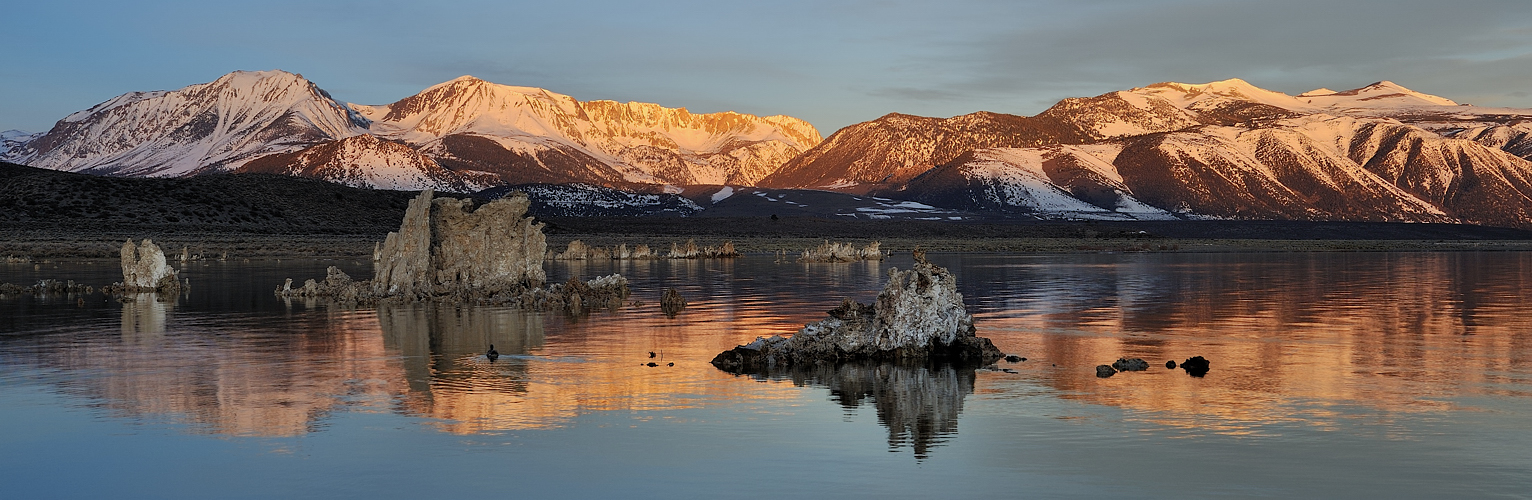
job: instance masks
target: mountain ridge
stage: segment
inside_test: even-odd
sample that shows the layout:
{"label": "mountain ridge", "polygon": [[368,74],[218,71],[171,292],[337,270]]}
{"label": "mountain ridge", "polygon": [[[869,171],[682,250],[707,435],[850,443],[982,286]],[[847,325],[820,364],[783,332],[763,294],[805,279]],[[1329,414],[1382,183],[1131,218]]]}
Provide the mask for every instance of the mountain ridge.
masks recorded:
{"label": "mountain ridge", "polygon": [[[782,115],[762,117],[731,112],[700,114],[650,103],[578,100],[545,89],[499,85],[465,75],[387,105],[344,104],[299,74],[273,70],[229,73],[211,82],[168,91],[130,92],[69,115],[36,137],[8,136],[3,159],[58,170],[129,176],[180,176],[223,171],[256,171],[315,177],[366,187],[461,189],[530,182],[580,182],[611,186],[643,184],[750,183],[774,169],[782,162],[819,141],[818,131],[805,121]],[[402,143],[420,154],[419,159],[395,146]],[[361,171],[372,169],[390,172],[379,177]],[[289,161],[285,169],[275,165],[278,156]],[[363,135],[382,140],[353,140]]]}
{"label": "mountain ridge", "polygon": [[1264,89],[1237,78],[1200,84],[1164,82],[1087,97],[1068,97],[1032,117],[984,111],[944,118],[892,113],[821,136],[809,123],[784,115],[758,116],[729,112],[699,114],[644,102],[582,101],[541,88],[503,85],[464,75],[383,106],[342,103],[298,74],[268,71],[231,73],[216,80],[172,91],[130,92],[67,116],[46,133],[5,132],[6,159],[62,170],[122,176],[180,176],[214,172],[280,173],[372,188],[471,191],[502,185],[577,184],[642,192],[682,192],[693,185],[822,190],[908,201],[939,209],[987,211],[1036,218],[1130,220],[1201,219],[1278,219],[1437,222],[1532,227],[1532,110],[1478,107],[1419,92],[1386,80],[1348,90],[1317,89],[1294,96]]}

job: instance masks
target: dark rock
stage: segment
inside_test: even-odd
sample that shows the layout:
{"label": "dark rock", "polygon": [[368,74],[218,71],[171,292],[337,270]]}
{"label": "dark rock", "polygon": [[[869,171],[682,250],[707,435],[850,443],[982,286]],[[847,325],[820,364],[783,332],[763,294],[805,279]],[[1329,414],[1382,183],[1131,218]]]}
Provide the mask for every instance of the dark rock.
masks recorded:
{"label": "dark rock", "polygon": [[657,367],[658,365],[657,363],[653,362],[648,362],[650,363],[646,363],[645,366],[652,367]]}
{"label": "dark rock", "polygon": [[829,312],[830,318],[808,324],[790,338],[779,337],[761,338],[719,354],[712,362],[717,368],[736,373],[755,373],[770,367],[860,361],[992,363],[1005,357],[988,338],[976,337],[971,315],[966,311],[952,275],[947,270],[920,260],[913,269],[906,271],[891,269],[889,280],[873,305],[864,305],[848,299]]}
{"label": "dark rock", "polygon": [[1182,362],[1179,366],[1190,375],[1196,377],[1203,377],[1210,369],[1210,362],[1201,356],[1195,356]]}
{"label": "dark rock", "polygon": [[1026,358],[1014,355],[1009,355],[1004,358],[1006,362],[1013,363],[1025,361]]}
{"label": "dark rock", "polygon": [[1116,374],[1117,370],[1112,367],[1113,366],[1103,364],[1096,367],[1096,376],[1100,378],[1107,378],[1112,376]]}
{"label": "dark rock", "polygon": [[1166,368],[1168,369],[1172,369],[1176,368],[1177,365],[1175,361],[1171,360],[1165,363]]}
{"label": "dark rock", "polygon": [[1124,359],[1126,358],[1119,358],[1118,360],[1112,363],[1111,367],[1119,371],[1140,371],[1147,370],[1149,366],[1148,362],[1140,358]]}
{"label": "dark rock", "polygon": [[653,358],[656,357],[656,353],[654,352],[648,352],[648,356],[649,358]]}

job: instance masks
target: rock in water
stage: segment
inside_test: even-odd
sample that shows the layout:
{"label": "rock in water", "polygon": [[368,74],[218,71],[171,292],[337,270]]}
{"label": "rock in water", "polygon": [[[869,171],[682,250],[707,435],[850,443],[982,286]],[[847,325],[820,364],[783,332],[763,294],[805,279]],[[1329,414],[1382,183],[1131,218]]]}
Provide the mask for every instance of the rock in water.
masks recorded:
{"label": "rock in water", "polygon": [[1100,378],[1107,378],[1113,376],[1118,372],[1111,365],[1103,365],[1105,364],[1096,366],[1096,376]]}
{"label": "rock in water", "polygon": [[673,317],[686,308],[687,302],[675,288],[666,288],[663,292],[660,302],[663,313],[668,317]]}
{"label": "rock in water", "polygon": [[546,240],[539,224],[524,216],[530,203],[525,195],[516,192],[473,209],[472,199],[433,199],[433,191],[427,190],[410,202],[399,231],[388,235],[378,253],[373,286],[378,296],[425,295],[451,290],[489,290],[521,286],[538,287],[547,279],[541,264],[546,252]]}
{"label": "rock in water", "polygon": [[864,305],[847,299],[830,313],[830,318],[807,325],[791,338],[778,337],[762,338],[719,354],[712,362],[717,368],[736,373],[754,373],[772,367],[806,364],[869,360],[878,361],[951,361],[988,364],[1004,357],[988,338],[976,337],[971,315],[966,311],[952,275],[946,269],[918,260],[914,268],[905,272],[891,268],[889,281],[873,305]]}
{"label": "rock in water", "polygon": [[1201,356],[1195,356],[1182,362],[1179,366],[1190,375],[1196,377],[1204,377],[1210,368],[1210,362]]}
{"label": "rock in water", "polygon": [[1118,371],[1140,371],[1147,370],[1149,366],[1148,362],[1140,358],[1134,358],[1130,359],[1120,358],[1112,364],[1111,367]]}
{"label": "rock in water", "polygon": [[179,290],[180,286],[176,278],[176,272],[167,264],[165,255],[160,248],[149,239],[145,239],[136,246],[130,239],[124,243],[120,252],[123,275],[122,289],[129,292],[142,292]]}

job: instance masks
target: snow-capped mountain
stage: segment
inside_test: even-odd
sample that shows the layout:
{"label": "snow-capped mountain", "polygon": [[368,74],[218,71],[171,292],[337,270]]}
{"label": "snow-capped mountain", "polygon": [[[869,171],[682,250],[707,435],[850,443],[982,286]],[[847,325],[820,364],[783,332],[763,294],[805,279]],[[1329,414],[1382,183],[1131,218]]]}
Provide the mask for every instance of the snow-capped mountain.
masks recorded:
{"label": "snow-capped mountain", "polygon": [[1066,99],[1035,117],[990,114],[982,123],[967,115],[946,120],[892,115],[843,129],[763,181],[782,187],[814,187],[898,197],[950,208],[1049,214],[1056,217],[1125,218],[1202,217],[1273,219],[1454,222],[1519,226],[1532,225],[1532,110],[1471,107],[1383,82],[1344,92],[1318,90],[1295,96],[1264,90],[1238,79],[1199,85],[1165,83],[1088,98]]}
{"label": "snow-capped mountain", "polygon": [[877,186],[901,183],[934,167],[975,149],[991,147],[1020,147],[1081,142],[1076,132],[1044,120],[989,112],[977,113],[942,119],[892,113],[871,121],[849,126],[838,131],[823,142],[781,166],[777,171],[761,180],[758,185],[765,187],[830,189],[852,191],[866,190]]}
{"label": "snow-capped mountain", "polygon": [[30,133],[18,130],[7,130],[0,133],[0,156],[4,156],[8,151],[19,147],[43,134],[40,133]]}
{"label": "snow-capped mountain", "polygon": [[177,176],[209,171],[281,172],[377,188],[461,191],[501,184],[580,182],[613,186],[643,184],[752,183],[774,171],[779,165],[820,141],[819,132],[802,120],[784,116],[760,117],[730,112],[702,114],[646,103],[584,102],[542,89],[499,85],[468,77],[455,79],[394,103],[378,106],[343,104],[301,76],[281,71],[234,72],[215,81],[178,90],[128,93],[62,119],[51,130],[35,137],[7,136],[2,159],[50,169],[127,176]]}
{"label": "snow-capped mountain", "polygon": [[64,118],[47,132],[7,152],[5,160],[38,167],[77,172],[137,176],[180,176],[206,170],[228,169],[260,156],[295,150],[312,144],[365,133],[366,121],[300,75],[280,71],[233,72],[210,83],[194,85],[173,91],[137,92],[125,94]]}
{"label": "snow-capped mountain", "polygon": [[372,135],[364,134],[324,143],[298,151],[268,155],[252,160],[238,168],[238,172],[272,173],[322,179],[354,187],[400,190],[418,190],[427,187],[441,191],[462,193],[478,191],[499,183],[499,177],[484,173],[451,171],[407,145],[382,140]]}
{"label": "snow-capped mountain", "polygon": [[645,103],[602,101],[580,102],[571,97],[536,88],[500,85],[466,76],[431,87],[418,94],[386,106],[354,106],[359,113],[373,121],[372,134],[413,145],[454,170],[471,170],[498,173],[509,182],[581,182],[612,185],[629,184],[752,184],[789,159],[821,141],[818,131],[806,122],[786,116],[760,117],[729,112],[702,114]]}

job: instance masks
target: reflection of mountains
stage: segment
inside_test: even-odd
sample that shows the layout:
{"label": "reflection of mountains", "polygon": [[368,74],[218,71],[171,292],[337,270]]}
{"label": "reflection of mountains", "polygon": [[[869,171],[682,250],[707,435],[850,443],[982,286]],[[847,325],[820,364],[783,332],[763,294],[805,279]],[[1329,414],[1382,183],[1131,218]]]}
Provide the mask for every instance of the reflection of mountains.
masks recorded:
{"label": "reflection of mountains", "polygon": [[906,365],[887,363],[853,363],[830,366],[799,367],[752,376],[765,379],[791,380],[795,385],[821,386],[830,390],[831,398],[849,411],[857,409],[865,402],[871,402],[881,423],[888,429],[890,449],[910,446],[917,458],[925,459],[932,447],[938,446],[957,433],[957,424],[966,396],[973,393],[976,375],[974,367]]}
{"label": "reflection of mountains", "polygon": [[[1433,411],[1449,407],[1461,396],[1525,390],[1526,359],[1532,358],[1532,303],[1524,299],[1532,288],[1532,254],[1459,252],[1387,254],[1363,253],[1079,256],[1034,261],[967,282],[992,289],[963,292],[986,300],[976,322],[983,335],[992,335],[1002,347],[1059,367],[1028,365],[1038,377],[1064,395],[1146,412],[1154,420],[1233,433],[1247,433],[1273,422],[1297,422],[1328,427],[1344,417],[1338,405],[1358,405],[1393,412]],[[1156,364],[1202,354],[1212,360],[1213,370],[1204,381],[1162,368],[1100,380],[1090,376],[1090,367],[1124,356],[1142,357]]]}

